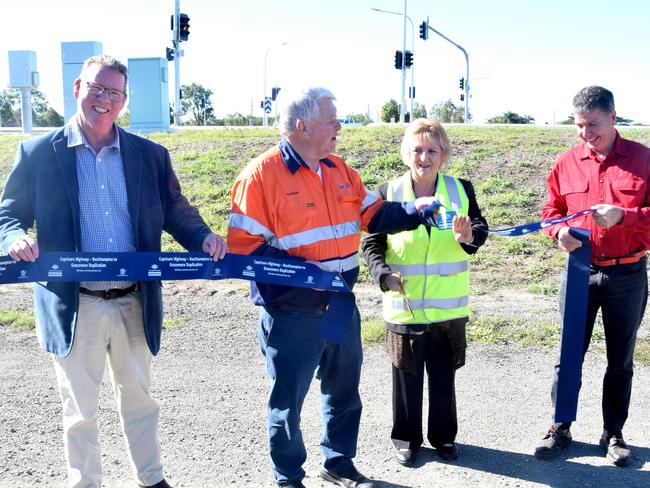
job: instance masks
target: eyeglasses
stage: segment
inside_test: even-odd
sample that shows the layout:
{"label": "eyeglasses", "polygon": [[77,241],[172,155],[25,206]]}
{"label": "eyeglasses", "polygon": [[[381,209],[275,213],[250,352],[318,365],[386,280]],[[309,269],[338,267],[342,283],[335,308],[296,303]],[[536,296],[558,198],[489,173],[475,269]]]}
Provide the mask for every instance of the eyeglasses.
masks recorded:
{"label": "eyeglasses", "polygon": [[109,100],[114,103],[119,103],[123,102],[126,97],[126,92],[112,88],[108,88],[100,84],[92,82],[86,82],[89,94],[99,97],[105,92],[106,92]]}

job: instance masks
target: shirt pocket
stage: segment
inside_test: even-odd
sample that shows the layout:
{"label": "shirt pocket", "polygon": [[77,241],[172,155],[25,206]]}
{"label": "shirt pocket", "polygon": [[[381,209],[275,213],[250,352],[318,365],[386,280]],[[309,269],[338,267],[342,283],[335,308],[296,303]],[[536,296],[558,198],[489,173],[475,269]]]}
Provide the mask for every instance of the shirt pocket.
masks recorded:
{"label": "shirt pocket", "polygon": [[608,202],[626,208],[639,207],[644,200],[646,187],[646,183],[643,179],[637,178],[633,178],[631,179],[617,179],[612,182],[612,188],[613,202]]}
{"label": "shirt pocket", "polygon": [[571,213],[583,210],[592,206],[588,201],[588,194],[589,184],[587,180],[577,180],[573,181],[565,182],[561,185],[560,192],[565,199],[567,206],[568,212]]}
{"label": "shirt pocket", "polygon": [[360,220],[361,211],[361,207],[362,201],[360,197],[353,195],[343,195],[338,198],[342,218],[342,222],[356,221]]}
{"label": "shirt pocket", "polygon": [[[314,203],[302,203],[281,207],[278,211],[278,220],[276,228],[278,231],[278,237],[282,239],[283,237],[292,235],[312,229],[315,225],[316,217],[316,211]],[[286,247],[281,245],[280,248],[285,249],[295,247],[295,243]]]}

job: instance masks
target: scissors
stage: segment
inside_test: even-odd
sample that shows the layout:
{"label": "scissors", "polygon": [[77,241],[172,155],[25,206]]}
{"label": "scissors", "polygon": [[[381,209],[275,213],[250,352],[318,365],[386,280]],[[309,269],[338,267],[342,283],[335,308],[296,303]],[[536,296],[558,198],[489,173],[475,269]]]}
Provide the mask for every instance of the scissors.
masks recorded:
{"label": "scissors", "polygon": [[[403,286],[401,286],[399,292],[402,296],[404,302],[412,317],[413,318],[415,319],[415,316],[414,311],[410,302],[405,293]],[[398,273],[397,274],[400,278],[401,280],[401,275],[402,274]]]}

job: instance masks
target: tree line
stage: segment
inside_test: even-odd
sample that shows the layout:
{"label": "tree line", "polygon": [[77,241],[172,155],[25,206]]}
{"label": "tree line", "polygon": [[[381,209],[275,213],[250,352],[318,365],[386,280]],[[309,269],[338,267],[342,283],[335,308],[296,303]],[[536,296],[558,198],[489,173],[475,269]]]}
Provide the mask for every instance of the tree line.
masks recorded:
{"label": "tree line", "polygon": [[[64,119],[58,112],[48,105],[45,95],[37,89],[31,89],[32,117],[32,122],[35,127],[59,127],[64,125]],[[21,102],[20,90],[15,89],[6,89],[0,92],[0,127],[22,127]]]}

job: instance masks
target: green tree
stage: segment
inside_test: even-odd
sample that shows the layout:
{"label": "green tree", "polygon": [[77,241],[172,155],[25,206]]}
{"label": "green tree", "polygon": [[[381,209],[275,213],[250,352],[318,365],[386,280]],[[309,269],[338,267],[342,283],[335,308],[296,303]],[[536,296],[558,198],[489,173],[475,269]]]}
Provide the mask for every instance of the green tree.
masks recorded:
{"label": "green tree", "polygon": [[345,116],[345,119],[351,119],[354,123],[359,123],[365,126],[366,125],[373,122],[373,120],[367,115],[369,114],[357,113],[352,113]]}
{"label": "green tree", "polygon": [[487,120],[487,123],[494,124],[530,124],[534,122],[534,117],[527,115],[520,115],[513,112],[509,111],[504,113],[501,115],[495,116]]}
{"label": "green tree", "polygon": [[127,108],[126,110],[122,111],[120,115],[116,121],[117,125],[121,126],[122,127],[126,127],[130,126],[131,122],[130,121],[130,112]]}
{"label": "green tree", "polygon": [[194,125],[207,125],[214,118],[213,107],[210,99],[213,93],[212,91],[195,82],[190,85],[182,85],[181,89],[182,95],[181,103],[184,113],[191,113],[193,118],[190,123]]}
{"label": "green tree", "polygon": [[427,118],[427,111],[425,105],[414,103],[414,108],[413,113],[414,119],[423,118]]}
{"label": "green tree", "polygon": [[397,103],[394,99],[391,99],[383,105],[381,109],[380,117],[383,122],[399,121],[399,107]]}
{"label": "green tree", "polygon": [[0,126],[5,127],[16,127],[21,124],[20,111],[20,97],[17,90],[4,90],[0,92]]}
{"label": "green tree", "polygon": [[223,122],[225,126],[244,126],[249,125],[249,121],[247,117],[237,111],[236,113],[227,114],[224,118]]}
{"label": "green tree", "polygon": [[64,118],[53,108],[49,107],[38,119],[38,123],[35,125],[42,127],[60,127],[64,125]]}
{"label": "green tree", "polygon": [[44,94],[37,89],[33,88],[31,90],[32,118],[34,126],[40,126],[41,124],[40,118],[48,111],[48,106],[46,98]]}
{"label": "green tree", "polygon": [[617,125],[626,126],[633,125],[634,121],[630,119],[625,118],[618,116],[616,116],[616,123]]}
{"label": "green tree", "polygon": [[565,120],[558,122],[561,125],[574,125],[575,123],[575,118],[573,114],[570,114]]}
{"label": "green tree", "polygon": [[449,98],[448,100],[434,105],[431,112],[434,119],[441,123],[464,123],[464,107],[455,106]]}

